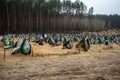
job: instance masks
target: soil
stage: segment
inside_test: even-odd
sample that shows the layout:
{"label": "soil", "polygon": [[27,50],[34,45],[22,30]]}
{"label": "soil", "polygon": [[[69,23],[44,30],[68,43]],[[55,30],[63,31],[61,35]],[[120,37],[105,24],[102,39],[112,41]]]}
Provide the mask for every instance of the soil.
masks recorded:
{"label": "soil", "polygon": [[32,54],[26,56],[20,53],[13,55],[12,55],[9,53],[13,50],[12,49],[6,50],[6,57],[5,62],[3,58],[4,51],[3,47],[4,47],[2,43],[0,41],[0,80],[120,80],[120,45],[117,44],[117,45],[112,48],[109,47],[104,45],[91,45],[91,47],[89,51],[87,52],[85,52],[81,50],[80,53],[75,48],[75,44],[77,43],[74,43],[74,46],[72,50],[66,49],[62,49],[62,45],[60,46],[51,47],[49,44],[44,44],[44,46],[41,46],[35,43],[30,43],[32,44],[33,52],[33,57]]}

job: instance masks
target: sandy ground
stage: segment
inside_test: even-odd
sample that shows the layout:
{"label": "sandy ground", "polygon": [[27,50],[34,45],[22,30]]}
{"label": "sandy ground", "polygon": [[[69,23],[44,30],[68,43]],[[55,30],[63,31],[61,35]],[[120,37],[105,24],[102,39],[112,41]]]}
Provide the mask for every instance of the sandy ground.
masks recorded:
{"label": "sandy ground", "polygon": [[[85,52],[81,51],[79,55],[78,51],[75,48],[75,46],[72,50],[64,49],[62,51],[62,45],[60,46],[52,47],[47,44],[46,44],[43,46],[38,45],[34,43],[30,43],[32,44],[33,52],[33,58],[32,55],[25,56],[22,54],[10,55],[10,53],[12,50],[13,49],[7,50],[6,51],[6,59],[4,62],[3,57],[3,45],[4,44],[0,43],[0,80],[120,80],[120,45],[115,46],[113,49],[106,47],[108,46],[102,45],[92,45],[89,51],[87,52]],[[77,43],[74,43],[74,47],[75,45]]]}

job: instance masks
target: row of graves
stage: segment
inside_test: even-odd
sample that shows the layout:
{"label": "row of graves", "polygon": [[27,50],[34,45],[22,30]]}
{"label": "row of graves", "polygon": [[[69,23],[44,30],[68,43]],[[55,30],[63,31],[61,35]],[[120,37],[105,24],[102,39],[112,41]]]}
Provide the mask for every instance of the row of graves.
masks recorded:
{"label": "row of graves", "polygon": [[4,46],[4,50],[8,49],[13,48],[13,52],[12,50],[11,55],[12,55],[16,54],[20,52],[25,55],[30,55],[32,53],[32,49],[31,42],[44,46],[45,43],[47,43],[52,47],[61,45],[63,46],[62,49],[72,49],[73,47],[73,43],[76,42],[78,43],[76,47],[77,48],[81,48],[85,51],[88,51],[90,49],[90,45],[93,44],[95,45],[100,44],[106,44],[104,45],[112,47],[113,43],[115,44],[119,44],[120,42],[120,35],[103,35],[95,34],[97,35],[85,34],[41,34],[43,35],[39,34],[30,34],[32,35],[26,34],[17,35],[15,34],[9,34],[5,35],[2,35],[1,38],[2,43],[3,41]]}

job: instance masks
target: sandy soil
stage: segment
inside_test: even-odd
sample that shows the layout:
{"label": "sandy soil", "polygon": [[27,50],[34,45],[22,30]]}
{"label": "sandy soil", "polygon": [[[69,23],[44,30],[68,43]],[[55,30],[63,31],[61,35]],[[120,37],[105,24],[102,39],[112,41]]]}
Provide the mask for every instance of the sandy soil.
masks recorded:
{"label": "sandy soil", "polygon": [[[4,62],[3,57],[3,45],[4,44],[0,43],[0,80],[120,80],[120,45],[115,46],[113,49],[106,47],[108,46],[102,45],[92,45],[89,51],[87,52],[85,52],[81,51],[79,55],[78,52],[75,48],[75,46],[72,50],[64,49],[62,51],[62,45],[60,46],[52,47],[47,44],[46,44],[43,46],[38,45],[34,43],[30,43],[32,44],[33,52],[33,58],[32,55],[25,56],[22,54],[10,55],[10,53],[12,50],[13,49],[7,50],[6,51],[6,59]],[[74,43],[74,47],[75,45],[77,43]]]}

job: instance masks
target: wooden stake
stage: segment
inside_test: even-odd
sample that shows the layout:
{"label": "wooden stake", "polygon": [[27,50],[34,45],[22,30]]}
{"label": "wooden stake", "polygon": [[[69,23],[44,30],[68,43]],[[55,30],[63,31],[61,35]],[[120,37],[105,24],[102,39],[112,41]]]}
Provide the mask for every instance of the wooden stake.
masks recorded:
{"label": "wooden stake", "polygon": [[32,50],[32,58],[33,56],[33,48]]}
{"label": "wooden stake", "polygon": [[5,47],[4,49],[4,62],[5,60]]}
{"label": "wooden stake", "polygon": [[99,44],[99,53],[101,53],[100,47],[102,47],[100,45],[102,44]]}

